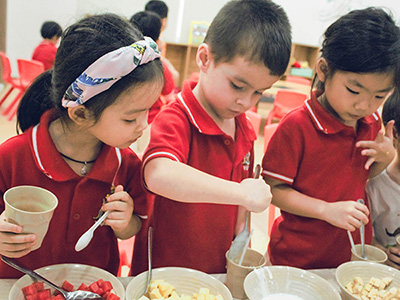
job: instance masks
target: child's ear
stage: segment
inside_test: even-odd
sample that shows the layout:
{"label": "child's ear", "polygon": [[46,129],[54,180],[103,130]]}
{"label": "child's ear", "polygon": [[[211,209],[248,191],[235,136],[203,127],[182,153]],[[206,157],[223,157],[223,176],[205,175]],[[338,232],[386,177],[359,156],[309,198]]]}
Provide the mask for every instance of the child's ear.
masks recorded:
{"label": "child's ear", "polygon": [[325,82],[326,78],[328,74],[329,69],[328,68],[328,64],[326,60],[326,59],[321,57],[317,60],[316,67],[315,67],[318,78],[320,82]]}
{"label": "child's ear", "polygon": [[211,55],[210,48],[208,44],[203,43],[203,44],[200,45],[197,51],[196,58],[196,62],[198,66],[202,72],[206,72],[211,62]]}
{"label": "child's ear", "polygon": [[68,108],[68,115],[71,120],[78,125],[85,125],[89,124],[87,123],[92,121],[91,115],[87,109],[82,105],[78,105],[80,106],[72,107]]}

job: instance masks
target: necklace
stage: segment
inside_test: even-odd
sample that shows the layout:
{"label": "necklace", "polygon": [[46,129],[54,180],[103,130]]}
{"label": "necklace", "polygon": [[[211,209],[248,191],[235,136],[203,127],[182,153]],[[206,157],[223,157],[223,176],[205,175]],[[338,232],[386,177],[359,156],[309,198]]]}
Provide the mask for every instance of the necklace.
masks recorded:
{"label": "necklace", "polygon": [[87,164],[93,163],[97,160],[96,159],[89,161],[82,161],[76,160],[67,156],[60,152],[59,152],[61,156],[71,161],[78,163],[83,164],[83,165],[80,172],[83,176],[87,174]]}

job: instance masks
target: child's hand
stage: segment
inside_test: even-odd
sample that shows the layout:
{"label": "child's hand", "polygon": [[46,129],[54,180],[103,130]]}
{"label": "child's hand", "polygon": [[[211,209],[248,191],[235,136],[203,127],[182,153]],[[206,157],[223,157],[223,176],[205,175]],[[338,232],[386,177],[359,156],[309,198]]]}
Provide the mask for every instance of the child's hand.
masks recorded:
{"label": "child's hand", "polygon": [[366,205],[359,203],[355,201],[341,201],[337,202],[328,203],[326,212],[325,213],[325,221],[335,226],[346,230],[353,231],[360,227],[362,222],[366,225],[369,221],[368,217],[369,211]]}
{"label": "child's hand", "polygon": [[387,164],[391,162],[395,155],[395,150],[393,146],[393,132],[394,120],[388,122],[386,126],[385,131],[383,129],[379,131],[375,140],[373,141],[361,141],[357,142],[356,147],[365,148],[360,152],[364,156],[368,156],[369,158],[365,165],[365,169],[369,169],[374,162],[383,162]]}
{"label": "child's hand", "polygon": [[242,205],[248,210],[254,212],[262,212],[268,207],[271,202],[272,195],[270,190],[270,186],[265,183],[263,179],[256,179],[248,178],[243,180],[240,184],[243,190],[243,194],[245,197],[245,204]]}
{"label": "child's hand", "polygon": [[386,254],[388,255],[388,259],[386,263],[386,264],[395,268],[400,269],[400,246],[398,245],[394,247],[388,247],[390,248],[386,249]]}
{"label": "child's hand", "polygon": [[26,255],[31,252],[31,248],[35,245],[36,240],[36,236],[33,234],[28,234],[20,233],[24,230],[21,226],[10,223],[5,221],[5,211],[0,216],[0,254],[12,258],[18,258]]}
{"label": "child's hand", "polygon": [[125,230],[129,224],[132,217],[134,206],[133,200],[127,192],[125,192],[122,185],[118,185],[115,189],[115,192],[107,198],[107,202],[102,207],[102,211],[111,211],[107,217],[104,222],[104,224],[110,226],[114,231],[119,232]]}

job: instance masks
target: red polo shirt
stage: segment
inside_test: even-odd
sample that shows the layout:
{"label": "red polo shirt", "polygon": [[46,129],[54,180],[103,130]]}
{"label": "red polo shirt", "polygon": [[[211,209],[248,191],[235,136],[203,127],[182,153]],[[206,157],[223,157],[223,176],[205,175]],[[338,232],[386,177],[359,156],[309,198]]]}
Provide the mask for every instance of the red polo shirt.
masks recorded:
{"label": "red polo shirt", "polygon": [[56,45],[44,40],[35,48],[33,53],[32,55],[32,59],[35,60],[42,62],[44,64],[45,70],[51,69],[52,68],[54,63],[57,50],[57,49]]}
{"label": "red polo shirt", "polygon": [[[306,101],[304,105],[291,112],[281,121],[275,134],[272,138],[263,159],[263,175],[282,181],[303,194],[320,199],[327,202],[333,202],[349,200],[366,199],[365,188],[369,173],[364,167],[367,157],[361,155],[361,149],[354,146],[359,140],[374,140],[381,126],[379,118],[377,113],[359,120],[357,132],[351,127],[344,125],[323,108],[313,92],[312,98]],[[282,215],[278,217],[273,226],[268,250],[272,264],[277,265],[286,265],[308,269],[319,268],[333,268],[350,259],[350,244],[346,231],[323,221],[311,218],[307,218],[281,211]],[[371,221],[366,225],[366,242],[370,244],[372,237]],[[353,234],[356,243],[360,242],[358,229]]]}
{"label": "red polo shirt", "polygon": [[[49,190],[57,196],[59,203],[55,211],[48,230],[41,247],[25,256],[16,260],[30,269],[34,269],[49,265],[63,263],[80,263],[100,267],[116,275],[119,267],[119,257],[117,240],[110,226],[100,226],[96,231],[92,240],[88,246],[79,253],[74,250],[75,245],[80,236],[94,224],[94,218],[97,214],[102,204],[103,197],[110,192],[111,183],[116,174],[115,184],[122,184],[133,199],[135,212],[141,215],[145,215],[147,209],[140,177],[141,163],[137,156],[128,148],[121,151],[121,163],[120,168],[116,148],[104,145],[90,172],[85,177],[81,177],[74,173],[58,152],[47,129],[52,118],[50,110],[42,116],[40,125],[12,138],[0,145],[0,211],[4,211],[4,203],[2,196],[8,188],[20,185],[35,185]],[[0,261],[0,278],[17,278],[23,274]]]}
{"label": "red polo shirt", "polygon": [[[254,157],[253,146],[256,136],[249,120],[242,114],[236,117],[236,136],[235,141],[220,129],[199,103],[192,92],[196,82],[185,82],[182,93],[178,94],[178,99],[162,110],[152,124],[150,143],[144,155],[144,166],[149,160],[159,157],[165,157],[188,165],[209,174],[228,180],[239,182],[252,175]],[[238,206],[234,205],[195,203],[186,203],[175,201],[156,195],[154,203],[153,267],[173,266],[188,267],[210,273],[221,273],[226,271],[225,253],[229,248],[234,237],[234,231],[237,219]],[[134,254],[133,274],[140,272]]]}

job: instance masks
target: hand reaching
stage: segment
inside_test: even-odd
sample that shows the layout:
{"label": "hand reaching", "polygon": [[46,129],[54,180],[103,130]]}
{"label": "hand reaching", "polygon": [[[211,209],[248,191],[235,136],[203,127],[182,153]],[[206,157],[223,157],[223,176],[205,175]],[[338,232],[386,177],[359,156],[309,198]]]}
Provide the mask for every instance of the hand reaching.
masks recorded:
{"label": "hand reaching", "polygon": [[361,151],[362,156],[367,156],[369,157],[365,165],[365,169],[369,169],[374,162],[384,162],[388,164],[391,162],[395,155],[395,150],[393,146],[393,130],[394,122],[393,120],[387,123],[385,130],[380,130],[377,135],[376,139],[373,141],[359,141],[355,147],[366,148]]}
{"label": "hand reaching", "polygon": [[107,198],[107,203],[103,204],[102,209],[104,211],[111,211],[107,217],[104,222],[104,224],[110,226],[114,231],[119,232],[125,230],[129,223],[132,217],[134,206],[133,200],[128,193],[124,190],[122,185],[118,185],[115,189],[115,192]]}
{"label": "hand reaching", "polygon": [[5,221],[5,211],[0,215],[0,254],[12,258],[18,258],[26,255],[31,252],[31,248],[35,245],[36,241],[36,236],[33,234],[27,234],[21,233],[23,229],[21,226],[10,223]]}
{"label": "hand reaching", "polygon": [[325,221],[337,227],[342,228],[346,230],[353,231],[360,227],[362,221],[365,225],[369,222],[368,215],[369,215],[369,211],[366,205],[359,203],[355,201],[340,201],[338,202],[328,203],[326,212],[325,213]]}
{"label": "hand reaching", "polygon": [[388,259],[386,263],[386,264],[395,268],[400,269],[400,245],[398,245],[394,247],[388,247],[390,248],[386,249],[386,254],[388,255]]}

